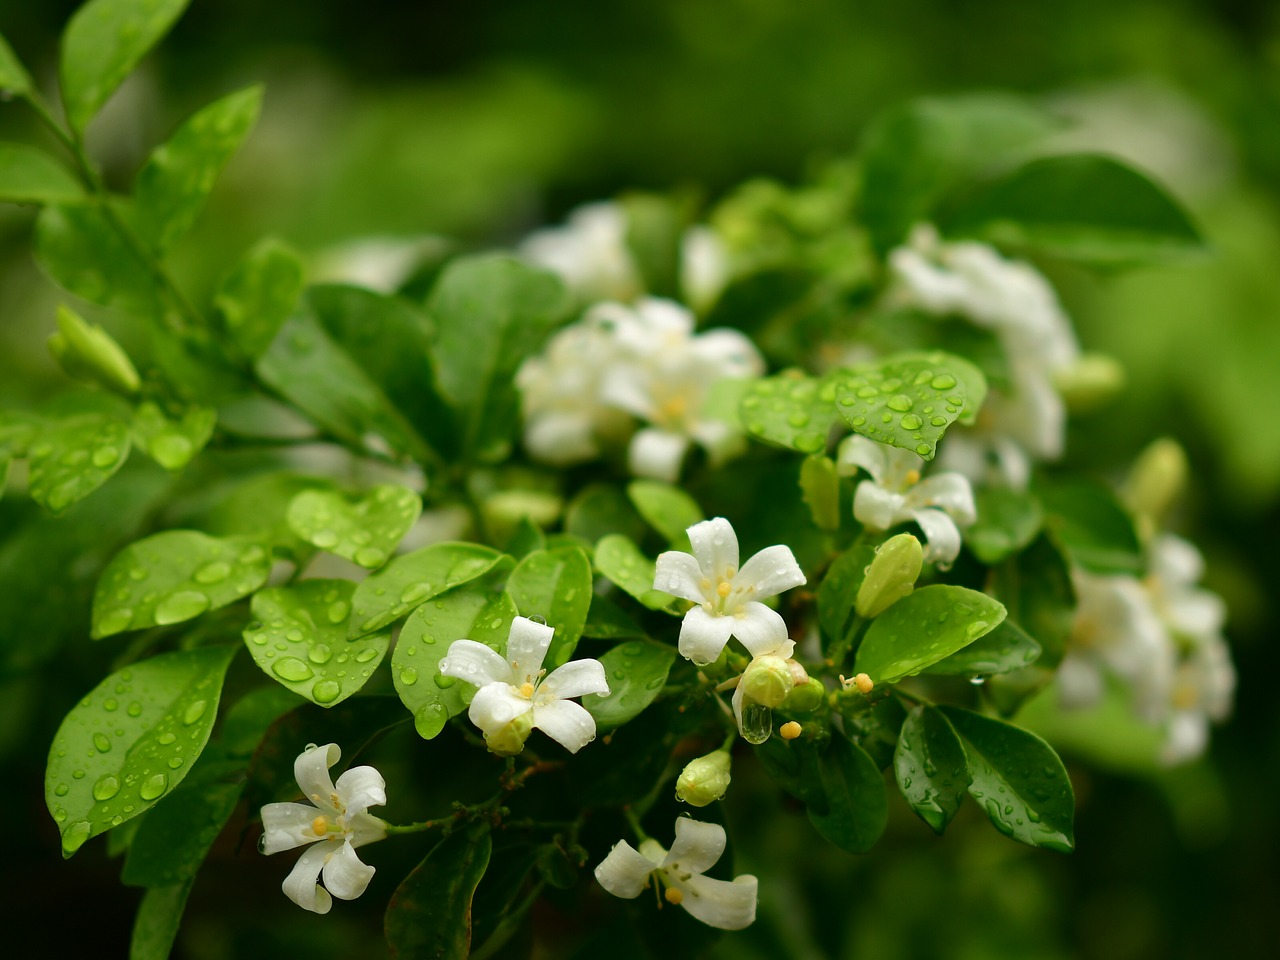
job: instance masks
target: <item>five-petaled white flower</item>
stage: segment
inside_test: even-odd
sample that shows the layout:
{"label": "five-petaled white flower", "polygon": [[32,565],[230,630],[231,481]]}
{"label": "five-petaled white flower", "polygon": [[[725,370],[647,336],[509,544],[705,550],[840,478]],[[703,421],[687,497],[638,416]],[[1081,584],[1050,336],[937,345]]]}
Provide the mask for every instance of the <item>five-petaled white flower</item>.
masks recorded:
{"label": "five-petaled white flower", "polygon": [[977,518],[970,480],[957,472],[943,472],[921,480],[920,475],[924,462],[916,453],[855,435],[845,440],[839,450],[838,464],[841,474],[852,475],[862,468],[871,478],[861,481],[855,489],[854,517],[870,530],[883,531],[901,523],[914,521],[922,530],[925,540],[925,559],[946,566],[954,562],[961,546],[961,535],[957,524],[968,525]]}
{"label": "five-petaled white flower", "polygon": [[610,691],[602,663],[591,658],[569,662],[546,674],[542,666],[553,635],[553,628],[518,615],[511,624],[505,657],[484,644],[467,639],[455,640],[438,666],[442,675],[460,679],[479,687],[469,707],[468,717],[483,733],[493,752],[509,755],[520,752],[531,728],[538,728],[574,754],[595,738],[595,720],[585,708],[567,698],[593,694],[607,695]]}
{"label": "five-petaled white flower", "polygon": [[732,635],[755,657],[769,655],[789,658],[794,647],[782,617],[760,601],[807,582],[789,547],[776,544],[757,553],[739,569],[739,544],[731,523],[720,517],[703,521],[688,528],[693,555],[671,550],[657,557],[654,588],[696,603],[684,616],[678,646],[681,655],[702,666],[715,661]]}
{"label": "five-petaled white flower", "polygon": [[[333,783],[328,771],[342,757],[338,744],[319,746],[311,745],[295,760],[294,771],[299,786],[312,805],[294,802],[269,803],[260,810],[264,829],[260,850],[268,855],[308,844],[316,844],[305,851],[281,886],[287,896],[304,909],[321,914],[330,912],[333,896],[349,901],[364,893],[376,869],[361,862],[354,848],[386,837],[386,822],[365,812],[369,806],[386,804],[385,780],[372,766],[351,767]],[[324,888],[316,882],[323,872]]]}
{"label": "five-petaled white flower", "polygon": [[682,906],[694,917],[707,925],[727,930],[740,930],[754,922],[757,903],[757,878],[743,874],[730,882],[702,876],[719,859],[726,847],[726,834],[722,826],[681,817],[675,821],[675,839],[669,852],[653,839],[643,839],[638,851],[625,841],[619,841],[595,870],[595,877],[604,889],[616,896],[629,899],[637,897],[648,885],[653,875],[664,888],[664,896],[668,902]]}

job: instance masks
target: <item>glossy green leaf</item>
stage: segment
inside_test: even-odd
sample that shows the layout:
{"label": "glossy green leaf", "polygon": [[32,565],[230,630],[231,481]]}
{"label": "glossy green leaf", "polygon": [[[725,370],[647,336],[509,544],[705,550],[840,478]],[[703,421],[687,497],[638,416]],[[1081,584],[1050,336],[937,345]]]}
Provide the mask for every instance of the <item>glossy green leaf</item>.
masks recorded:
{"label": "glossy green leaf", "polygon": [[438,381],[443,394],[458,412],[462,449],[469,456],[492,457],[505,453],[519,420],[519,398],[514,382],[516,370],[527,357],[536,353],[567,312],[570,299],[558,278],[507,256],[480,256],[456,260],[446,267],[427,304],[427,311],[436,326],[435,356]]}
{"label": "glossy green leaf", "polygon": [[645,521],[639,516],[628,497],[617,487],[606,484],[588,484],[569,503],[565,511],[565,531],[592,544],[597,543],[601,538],[610,534],[621,534],[638,541],[647,534]]}
{"label": "glossy green leaf", "polygon": [[975,492],[977,521],[965,529],[964,544],[984,564],[993,565],[1024,549],[1040,531],[1043,521],[1043,512],[1038,498],[1028,492],[1002,487],[984,487]]}
{"label": "glossy green leaf", "polygon": [[610,690],[608,695],[588,694],[582,698],[582,704],[592,715],[601,729],[609,729],[622,725],[636,716],[653,702],[661,692],[677,655],[674,647],[648,640],[633,640],[621,644],[604,653],[599,659],[604,667]]}
{"label": "glossy green leaf", "polygon": [[512,620],[519,614],[510,594],[484,583],[474,583],[446,592],[434,603],[421,605],[411,613],[403,627],[392,655],[392,674],[395,688],[401,700],[414,716],[415,730],[425,739],[432,739],[442,730],[448,719],[464,711],[475,688],[454,678],[440,675],[438,664],[455,640],[468,639],[483,643],[500,652],[504,650]]}
{"label": "glossy green leaf", "polygon": [[1104,264],[1154,260],[1203,251],[1203,241],[1187,214],[1164,189],[1133,167],[1106,155],[1070,154],[1035,159],[995,180],[956,210],[945,223],[948,230],[975,233],[1006,245],[1033,249],[1081,261]]}
{"label": "glossy green leaf", "polygon": [[562,546],[550,550],[536,551],[523,558],[512,572],[507,584],[507,589],[523,617],[541,617],[555,632],[545,660],[548,670],[561,665],[570,659],[580,637],[592,599],[592,576],[591,563],[582,549],[575,546]]}
{"label": "glossy green leaf", "polygon": [[1073,850],[1074,796],[1071,783],[1059,756],[1041,738],[1021,728],[956,707],[941,707],[942,711],[962,740],[971,778],[968,790],[1000,832],[1020,842],[1063,852]]}
{"label": "glossy green leaf", "polygon": [[140,234],[158,252],[165,252],[194,225],[222,169],[252,129],[259,115],[263,92],[262,87],[254,86],[232,93],[205,107],[186,120],[168,141],[155,150],[137,176],[134,192],[136,217],[135,224]]}
{"label": "glossy green leaf", "polygon": [[991,631],[948,657],[926,668],[923,672],[931,674],[979,677],[1007,673],[1029,666],[1039,658],[1042,652],[1040,645],[1017,624],[1006,618]]}
{"label": "glossy green leaf", "polygon": [[352,610],[348,636],[355,638],[382,629],[423,603],[454,587],[475,579],[491,570],[505,556],[494,550],[477,544],[447,542],[431,545],[394,559],[385,567],[367,578],[358,585],[352,600]]}
{"label": "glossy green leaf", "polygon": [[535,551],[546,549],[547,539],[542,529],[527,516],[522,516],[517,523],[514,531],[509,538],[505,546],[505,552],[518,560]]}
{"label": "glossy green leaf", "polygon": [[331,707],[360,690],[383,660],[390,642],[390,631],[375,632],[354,640],[347,639],[355,583],[345,580],[306,580],[291,586],[267,588],[255,593],[252,602],[253,621],[244,631],[244,643],[263,672],[293,692],[323,707]]}
{"label": "glossy green leaf", "polygon": [[241,697],[225,711],[219,735],[219,745],[229,758],[247,760],[252,755],[267,732],[279,718],[302,704],[302,700],[290,691],[273,683],[250,691]]}
{"label": "glossy green leaf", "polygon": [[647,557],[631,539],[621,534],[611,534],[600,539],[596,546],[594,557],[595,567],[604,577],[651,609],[666,609],[672,602],[671,596],[654,588],[656,562]]}
{"label": "glossy green leaf", "polygon": [[583,636],[596,639],[639,638],[645,636],[645,631],[623,610],[609,598],[597,594],[593,595],[586,622],[583,628]]}
{"label": "glossy green leaf", "polygon": [[1041,535],[1021,554],[1011,558],[995,570],[994,593],[1006,604],[1011,616],[1036,641],[1043,651],[1036,665],[1051,669],[1060,662],[1072,629],[1076,601],[1069,563],[1047,536]]}
{"label": "glossy green leaf", "polygon": [[150,808],[182,781],[203,749],[215,719],[223,677],[235,651],[228,646],[167,653],[134,664],[109,676],[70,711],[55,736],[46,773],[46,802],[61,832],[63,856],[70,857],[89,839]]}
{"label": "glossy green leaf", "polygon": [[132,931],[129,954],[129,960],[167,960],[171,955],[183,914],[194,880],[186,880],[170,886],[149,888],[139,904]]}
{"label": "glossy green leaf", "polygon": [[21,96],[28,92],[33,86],[30,76],[4,37],[0,34],[0,90],[15,95]]}
{"label": "glossy green leaf", "polygon": [[160,41],[188,6],[189,0],[91,0],[78,9],[69,22],[63,36],[60,63],[60,84],[68,121],[74,129],[81,131],[154,45]]}
{"label": "glossy green leaf", "polygon": [[220,539],[192,530],[168,530],[136,542],[119,552],[102,572],[95,590],[92,619],[95,640],[125,631],[182,622],[227,605],[256,591],[266,581],[271,565],[270,553],[257,543],[235,539]]}
{"label": "glossy green leaf", "polygon": [[[54,281],[75,295],[94,303],[106,306],[118,306],[151,314],[158,312],[159,299],[154,279],[133,250],[128,246],[100,209],[95,205],[49,204],[42,210],[36,221],[35,250],[37,262]],[[112,201],[118,216],[128,219],[128,206],[120,201]]]}
{"label": "glossy green leaf", "polygon": [[875,557],[876,550],[883,537],[862,535],[850,548],[835,559],[828,569],[818,589],[818,621],[824,640],[824,649],[844,638],[852,625],[857,595],[865,578],[867,569]]}
{"label": "glossy green leaf", "polygon": [[304,287],[304,272],[302,259],[290,246],[273,237],[266,237],[248,250],[223,281],[213,299],[213,306],[231,338],[248,357],[256,360],[265,352],[297,304]]}
{"label": "glossy green leaf", "polygon": [[83,187],[70,172],[42,151],[20,144],[0,143],[0,202],[32,204],[59,203],[74,203],[84,196]]}
{"label": "glossy green leaf", "polygon": [[130,448],[129,430],[123,422],[107,415],[89,414],[46,425],[29,449],[29,470],[28,491],[31,497],[54,513],[59,513],[96,490],[112,476],[127,460]]}
{"label": "glossy green leaf", "polygon": [[927,460],[934,458],[937,444],[953,421],[972,422],[985,397],[986,384],[982,373],[969,362],[950,354],[935,352],[927,354],[899,354],[880,363],[856,368],[836,379],[836,407],[856,432],[875,440],[912,451]]}
{"label": "glossy green leaf", "polygon": [[313,548],[298,538],[289,527],[286,520],[288,506],[297,495],[305,490],[328,490],[333,487],[328,480],[285,472],[262,473],[239,483],[229,492],[219,491],[211,504],[201,504],[190,517],[181,517],[182,525],[197,527],[216,536],[253,536],[264,544],[288,551],[296,556],[309,553]]}
{"label": "glossy green leaf", "polygon": [[196,406],[186,407],[178,417],[167,416],[155,402],[145,401],[136,408],[132,422],[132,435],[138,447],[165,469],[173,471],[182,469],[203,449],[212,436],[217,418],[217,412],[210,407]]}
{"label": "glossy green leaf", "polygon": [[688,545],[686,529],[705,519],[705,514],[694,498],[679,488],[672,485],[650,480],[635,480],[627,486],[627,495],[641,517],[670,543]]}
{"label": "glossy green leaf", "polygon": [[809,818],[819,833],[828,840],[846,851],[859,854],[870,850],[883,832],[887,822],[888,801],[884,779],[879,768],[866,752],[843,737],[833,734],[825,750],[821,751],[818,758],[818,772],[824,796],[824,804],[808,806]]}
{"label": "glossy green leaf", "polygon": [[969,784],[969,776],[964,749],[946,717],[934,707],[920,705],[911,710],[902,724],[893,759],[895,776],[899,789],[909,805],[935,832],[941,834],[958,811]]}
{"label": "glossy green leaf", "polygon": [[1144,570],[1142,552],[1132,520],[1111,491],[1100,485],[1087,482],[1076,482],[1068,484],[1059,484],[1040,491],[1045,511],[1045,525],[1050,534],[1065,550],[1074,563],[1093,573],[1106,574],[1120,573],[1139,574]]}
{"label": "glossy green leaf", "polygon": [[412,490],[392,483],[373,488],[365,497],[353,503],[335,491],[309,490],[299,493],[288,506],[287,523],[296,535],[315,546],[371,569],[383,565],[419,517],[422,505],[421,496]]}
{"label": "glossy green leaf", "polygon": [[794,797],[821,813],[829,810],[819,766],[819,745],[807,737],[789,741],[779,737],[772,737],[754,748],[754,753],[775,783]]}
{"label": "glossy green leaf", "polygon": [[855,672],[866,672],[875,683],[895,682],[947,657],[991,631],[1006,618],[1004,605],[985,594],[958,586],[935,584],[918,589],[889,608],[873,620],[858,649],[855,661]]}
{"label": "glossy green leaf", "polygon": [[481,823],[457,830],[445,837],[405,879],[393,894],[385,915],[385,933],[390,956],[395,960],[465,960],[470,954],[472,920],[471,909],[475,890],[488,866],[492,848],[492,841],[488,826]]}
{"label": "glossy green leaf", "polygon": [[816,454],[825,450],[832,425],[840,419],[836,408],[837,388],[842,378],[838,375],[820,379],[786,373],[754,381],[747,390],[740,403],[741,419],[748,433],[760,440],[807,454]]}

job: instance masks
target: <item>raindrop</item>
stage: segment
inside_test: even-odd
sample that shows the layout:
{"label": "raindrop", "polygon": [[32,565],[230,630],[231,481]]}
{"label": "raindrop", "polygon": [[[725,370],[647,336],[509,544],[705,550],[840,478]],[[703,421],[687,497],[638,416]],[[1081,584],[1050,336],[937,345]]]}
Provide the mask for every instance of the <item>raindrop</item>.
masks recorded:
{"label": "raindrop", "polygon": [[114,634],[130,628],[133,612],[129,607],[122,607],[106,614],[98,623],[99,632],[105,635]]}
{"label": "raindrop", "polygon": [[316,664],[323,664],[328,662],[332,656],[331,648],[327,644],[319,643],[309,648],[307,656],[309,660]]}
{"label": "raindrop", "polygon": [[157,742],[163,745],[167,745],[171,744],[176,740],[176,736],[174,733],[166,731],[157,737]]}
{"label": "raindrop", "polygon": [[281,659],[273,664],[272,669],[277,676],[284,680],[292,682],[300,682],[311,678],[314,674],[310,667],[301,660],[291,657]]}
{"label": "raindrop", "polygon": [[63,782],[57,785],[54,791],[55,795],[59,797],[66,796],[69,791],[69,786]]}
{"label": "raindrop", "polygon": [[434,681],[437,687],[441,689],[446,689],[452,686],[456,683],[456,679],[454,677],[438,674],[434,677]]}
{"label": "raindrop", "polygon": [[897,394],[889,399],[885,404],[892,410],[898,412],[906,412],[912,409],[913,405],[912,398],[904,394]]}
{"label": "raindrop", "polygon": [[81,820],[71,825],[62,834],[62,847],[64,854],[69,856],[77,851],[89,837],[92,829],[90,822]]}
{"label": "raindrop", "polygon": [[108,698],[103,703],[103,709],[109,712],[113,712],[118,709],[118,701],[113,698]]}
{"label": "raindrop", "polygon": [[194,591],[180,591],[162,599],[155,608],[154,617],[157,624],[163,625],[175,623],[194,618],[207,610],[211,604],[207,595]]}
{"label": "raindrop", "polygon": [[312,692],[312,696],[315,702],[322,704],[331,703],[338,698],[341,692],[341,687],[335,680],[320,680],[314,686]]}
{"label": "raindrop", "polygon": [[386,553],[379,548],[373,547],[363,547],[355,553],[355,561],[360,565],[366,567],[377,567],[386,561]]}
{"label": "raindrop", "polygon": [[335,531],[328,529],[322,529],[314,533],[310,539],[313,544],[323,549],[329,549],[335,546],[339,543],[339,537]]}
{"label": "raindrop", "polygon": [[95,748],[100,752],[108,752],[111,748],[110,740],[101,732],[93,734],[92,740]]}
{"label": "raindrop", "polygon": [[350,611],[349,603],[339,600],[332,603],[328,609],[328,616],[331,623],[336,624],[344,622],[347,618]]}
{"label": "raindrop", "polygon": [[203,584],[214,584],[224,580],[231,574],[231,568],[229,564],[223,561],[216,561],[205,565],[198,569],[193,576],[196,581]]}
{"label": "raindrop", "polygon": [[182,722],[186,725],[191,725],[197,722],[204,714],[207,708],[207,700],[200,699],[191,703],[184,712],[182,718]]}
{"label": "raindrop", "polygon": [[133,701],[128,706],[126,711],[129,716],[135,718],[141,715],[142,709],[141,703],[137,701]]}
{"label": "raindrop", "polygon": [[356,661],[362,663],[366,663],[373,659],[378,655],[378,651],[374,648],[369,647],[362,650],[356,655]]}
{"label": "raindrop", "polygon": [[920,429],[923,425],[922,419],[918,416],[911,413],[903,415],[900,421],[901,426],[905,429],[910,430]]}
{"label": "raindrop", "polygon": [[96,781],[92,789],[92,793],[95,799],[99,801],[107,801],[118,794],[120,787],[120,782],[118,778],[109,774],[101,777]]}
{"label": "raindrop", "polygon": [[168,776],[164,773],[156,773],[147,778],[139,788],[139,796],[144,800],[150,801],[159,798],[165,791],[168,785]]}
{"label": "raindrop", "polygon": [[416,668],[410,666],[402,669],[399,676],[401,683],[406,686],[412,686],[417,682],[418,674]]}

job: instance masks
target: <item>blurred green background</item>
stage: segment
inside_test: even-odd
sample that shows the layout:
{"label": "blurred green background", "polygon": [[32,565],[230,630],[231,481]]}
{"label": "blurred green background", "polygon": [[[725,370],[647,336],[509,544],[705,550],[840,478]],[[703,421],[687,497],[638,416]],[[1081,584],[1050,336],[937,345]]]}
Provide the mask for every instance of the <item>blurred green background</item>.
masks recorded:
{"label": "blurred green background", "polygon": [[[1072,460],[1114,478],[1151,437],[1172,434],[1190,450],[1194,481],[1178,527],[1206,551],[1209,585],[1227,595],[1240,686],[1234,719],[1217,733],[1209,761],[1163,775],[1136,776],[1066,753],[1078,794],[1077,853],[1067,858],[1017,847],[965,814],[940,841],[898,803],[885,841],[860,859],[822,847],[799,813],[772,799],[757,810],[731,804],[740,866],[762,875],[761,923],[721,943],[722,956],[924,958],[1257,956],[1269,950],[1280,889],[1274,803],[1280,755],[1280,711],[1266,682],[1277,666],[1277,617],[1268,602],[1276,577],[1280,500],[1280,5],[1254,0],[1064,0],[1055,4],[926,0],[879,4],[815,0],[493,0],[487,3],[200,0],[89,133],[110,181],[120,183],[183,116],[220,93],[260,80],[268,85],[264,117],[246,149],[231,165],[195,235],[178,251],[177,270],[199,295],[253,239],[274,232],[309,253],[353,236],[446,234],[469,246],[504,245],[580,203],[632,187],[697,189],[708,201],[754,175],[795,181],[816,162],[850,154],[872,115],[908,96],[1001,88],[1036,96],[1075,121],[1071,144],[1121,154],[1159,176],[1199,217],[1215,253],[1200,262],[1105,276],[1047,265],[1089,349],[1113,352],[1127,367],[1130,386],[1119,400],[1073,427]],[[139,891],[121,888],[101,842],[65,865],[39,790],[48,741],[69,704],[102,675],[111,652],[87,643],[88,576],[52,595],[43,586],[123,538],[149,514],[148,475],[104,491],[75,543],[23,503],[0,502],[0,610],[11,649],[0,675],[0,759],[18,791],[2,868],[8,909],[54,944],[69,916],[94,927],[98,956],[121,956]],[[381,886],[322,921],[294,912],[275,888],[286,866],[220,845],[193,898],[178,956],[377,956]],[[57,295],[29,258],[30,212],[0,207],[0,404],[24,406],[66,383],[44,350]],[[49,88],[59,33],[74,0],[2,0],[0,30]],[[0,140],[39,136],[21,106],[0,104]],[[51,547],[38,570],[17,563],[48,536]],[[548,906],[537,922],[548,930],[572,922]]]}

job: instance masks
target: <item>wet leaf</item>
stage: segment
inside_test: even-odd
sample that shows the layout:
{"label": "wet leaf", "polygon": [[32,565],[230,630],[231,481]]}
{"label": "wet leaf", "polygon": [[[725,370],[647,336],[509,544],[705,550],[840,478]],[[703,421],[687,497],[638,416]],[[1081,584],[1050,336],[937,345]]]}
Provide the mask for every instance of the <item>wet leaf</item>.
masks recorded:
{"label": "wet leaf", "polygon": [[1040,531],[1043,521],[1043,512],[1038,498],[1027,492],[1001,487],[983,487],[975,492],[977,521],[964,530],[964,545],[984,564],[993,565],[1026,548]]}
{"label": "wet leaf", "polygon": [[301,492],[289,503],[286,521],[297,536],[317,547],[371,569],[383,566],[419,517],[422,506],[421,496],[412,490],[393,483],[373,488],[364,498],[352,503],[335,491],[309,490]]}
{"label": "wet leaf", "polygon": [[508,579],[507,589],[521,615],[530,618],[540,617],[555,631],[543,665],[549,670],[570,661],[582,632],[592,600],[592,576],[591,563],[582,549],[572,546],[562,546],[550,550],[534,551],[519,562]]}
{"label": "wet leaf", "polygon": [[608,695],[588,694],[582,698],[582,705],[593,715],[600,729],[609,729],[620,726],[636,716],[653,702],[661,692],[676,656],[675,648],[649,640],[633,640],[620,644],[598,658],[604,667],[610,690]]}
{"label": "wet leaf", "polygon": [[786,373],[755,381],[746,392],[740,404],[742,422],[749,433],[760,440],[807,454],[818,454],[825,450],[832,425],[840,420],[836,407],[838,374],[821,379]]}
{"label": "wet leaf", "polygon": [[896,781],[903,796],[914,811],[937,833],[941,834],[958,811],[969,783],[969,776],[964,749],[946,717],[933,707],[921,705],[911,710],[902,726],[893,759]]}
{"label": "wet leaf", "polygon": [[1090,572],[1102,574],[1120,573],[1141,574],[1144,569],[1141,549],[1132,520],[1111,491],[1101,485],[1083,481],[1058,484],[1040,491],[1045,511],[1045,525],[1052,538],[1061,545],[1074,562]]}
{"label": "wet leaf", "polygon": [[194,880],[186,880],[173,885],[148,889],[141,900],[135,919],[130,945],[129,960],[167,960],[171,955],[183,914]]}
{"label": "wet leaf", "polygon": [[211,437],[216,424],[217,414],[213,408],[201,406],[186,407],[177,418],[167,416],[155,402],[147,401],[136,407],[132,423],[132,434],[138,447],[165,469],[175,471],[184,468],[205,446]]}
{"label": "wet leaf", "polygon": [[29,471],[28,492],[32,498],[54,513],[60,513],[97,489],[111,477],[127,460],[130,448],[129,432],[125,423],[109,415],[89,414],[45,425],[29,449]]}
{"label": "wet leaf", "polygon": [[974,641],[950,656],[926,668],[923,672],[931,674],[971,676],[987,676],[1006,673],[1029,666],[1037,660],[1041,653],[1041,646],[1014,622],[1007,618],[986,635]]}
{"label": "wet leaf", "polygon": [[691,496],[679,488],[668,484],[649,480],[635,480],[627,486],[627,495],[641,517],[673,546],[688,547],[687,528],[703,520],[705,516],[700,506]]}
{"label": "wet leaf", "polygon": [[385,933],[391,957],[412,960],[429,957],[438,960],[465,960],[470,954],[472,918],[471,907],[476,888],[487,869],[492,848],[492,841],[487,824],[475,824],[447,835],[404,880],[393,895],[385,915]]}
{"label": "wet leaf", "polygon": [[656,562],[649,559],[631,539],[621,534],[611,534],[600,539],[596,546],[594,560],[596,568],[604,577],[651,609],[659,610],[667,608],[672,601],[671,596],[654,588]]}
{"label": "wet leaf", "polygon": [[223,280],[214,297],[213,306],[230,337],[249,358],[257,360],[266,351],[297,304],[303,290],[304,274],[301,257],[288,245],[274,237],[267,237],[255,244]]}
{"label": "wet leaf", "polygon": [[817,769],[824,797],[823,805],[809,804],[808,811],[810,820],[821,835],[844,850],[854,853],[864,853],[873,846],[883,832],[887,822],[887,792],[881,771],[867,753],[843,737],[833,734],[825,749],[819,752]]}

